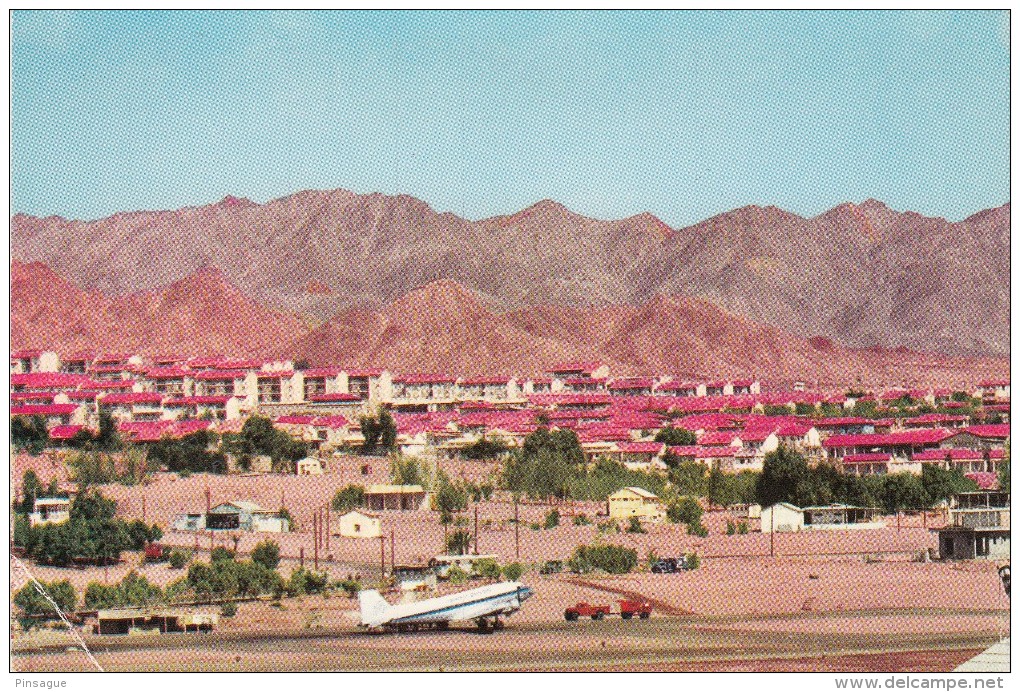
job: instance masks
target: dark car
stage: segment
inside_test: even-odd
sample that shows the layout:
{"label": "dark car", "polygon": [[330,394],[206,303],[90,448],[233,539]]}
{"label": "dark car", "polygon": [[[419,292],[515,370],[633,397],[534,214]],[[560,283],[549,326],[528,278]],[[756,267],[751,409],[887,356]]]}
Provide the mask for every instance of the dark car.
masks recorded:
{"label": "dark car", "polygon": [[686,556],[682,556],[677,558],[662,558],[652,565],[651,570],[652,573],[674,573],[688,569]]}

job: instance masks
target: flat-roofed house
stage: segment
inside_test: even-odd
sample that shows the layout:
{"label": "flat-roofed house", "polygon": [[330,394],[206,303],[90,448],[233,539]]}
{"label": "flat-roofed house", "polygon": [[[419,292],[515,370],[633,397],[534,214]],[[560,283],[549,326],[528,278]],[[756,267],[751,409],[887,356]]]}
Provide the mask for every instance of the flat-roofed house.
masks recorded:
{"label": "flat-roofed house", "polygon": [[171,419],[188,418],[195,418],[206,416],[218,421],[236,420],[241,417],[241,405],[244,400],[230,395],[202,395],[171,398],[164,400],[163,405],[165,416]]}
{"label": "flat-roofed house", "polygon": [[795,532],[800,531],[804,528],[804,510],[786,502],[779,502],[761,509],[761,533]]}
{"label": "flat-roofed house", "polygon": [[1009,380],[1002,379],[1000,380],[985,380],[980,383],[975,393],[975,395],[985,401],[1006,400],[1010,400],[1010,384]]}
{"label": "flat-roofed house", "polygon": [[233,501],[219,504],[209,510],[205,520],[205,530],[241,530],[255,532],[286,533],[290,531],[289,521],[278,513],[262,509],[258,504],[248,501]]}
{"label": "flat-roofed house", "polygon": [[33,526],[44,524],[56,524],[66,522],[69,518],[70,506],[71,502],[69,498],[63,497],[40,497],[35,499],[33,507],[33,512],[29,515],[30,525]]}
{"label": "flat-roofed house", "polygon": [[651,377],[629,377],[627,378],[615,378],[607,384],[607,389],[610,394],[621,396],[651,396],[655,387],[658,383],[657,378]]}
{"label": "flat-roofed house", "polygon": [[352,510],[338,517],[338,533],[341,537],[356,538],[379,538],[381,534],[381,520],[380,515],[362,510]]}
{"label": "flat-roofed house", "polygon": [[690,381],[684,381],[677,379],[673,379],[658,383],[654,389],[653,394],[660,396],[689,397],[702,397],[706,396],[706,388],[704,384]]}
{"label": "flat-roofed house", "polygon": [[292,371],[261,371],[254,374],[257,384],[257,401],[258,405],[267,404],[293,403],[304,401],[304,393],[293,381],[296,374]]}
{"label": "flat-roofed house", "polygon": [[614,443],[620,455],[620,460],[628,469],[637,470],[647,470],[652,468],[665,469],[667,465],[662,461],[666,450],[666,444],[659,442],[639,442],[622,441]]}
{"label": "flat-roofed house", "polygon": [[987,492],[963,493],[954,497],[951,502],[949,526],[937,530],[939,545],[939,555],[940,559],[962,560],[979,559],[1008,560],[1010,556],[1010,506],[1009,493]]}
{"label": "flat-roofed house", "polygon": [[389,371],[381,369],[347,369],[348,393],[353,394],[363,401],[378,402],[388,402],[394,397],[393,388],[393,378]]}
{"label": "flat-roofed house", "polygon": [[455,379],[445,374],[416,373],[392,378],[392,406],[401,410],[426,412],[452,407],[456,400],[455,391]]}
{"label": "flat-roofed house", "polygon": [[367,487],[365,491],[365,505],[368,510],[375,511],[386,511],[391,510],[406,511],[427,509],[429,499],[428,494],[421,485],[407,485],[373,484]]}

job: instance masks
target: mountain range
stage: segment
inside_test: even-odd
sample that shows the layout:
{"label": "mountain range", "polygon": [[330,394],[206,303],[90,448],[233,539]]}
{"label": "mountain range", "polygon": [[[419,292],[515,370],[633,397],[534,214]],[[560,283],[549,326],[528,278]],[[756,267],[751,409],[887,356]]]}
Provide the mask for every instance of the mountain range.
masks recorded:
{"label": "mountain range", "polygon": [[956,222],[893,210],[876,200],[841,205],[810,219],[773,207],[744,206],[682,229],[673,229],[648,212],[616,221],[591,220],[547,199],[515,214],[473,221],[435,210],[414,197],[332,191],[304,191],[262,204],[230,196],[215,204],[172,211],[127,212],[91,222],[15,214],[11,224],[11,257],[24,262],[41,262],[86,290],[119,297],[165,286],[208,268],[216,268],[248,298],[271,309],[320,323],[348,310],[379,310],[411,291],[435,281],[454,281],[476,294],[485,306],[504,315],[528,307],[552,306],[585,309],[642,305],[663,294],[707,300],[731,313],[795,334],[824,337],[853,348],[876,346],[963,355],[1007,355],[1009,351],[1009,203]]}
{"label": "mountain range", "polygon": [[378,309],[349,309],[315,327],[291,314],[268,309],[242,294],[219,269],[205,269],[166,286],[117,297],[79,288],[40,263],[13,262],[12,267],[11,343],[13,348],[52,348],[64,353],[88,350],[134,352],[150,355],[224,355],[290,358],[313,366],[339,364],[351,367],[385,367],[399,373],[441,372],[459,375],[537,376],[557,361],[595,358],[608,362],[614,375],[667,374],[691,378],[753,376],[775,386],[788,386],[797,379],[822,386],[971,385],[979,379],[1004,376],[1010,367],[1006,358],[927,355],[903,349],[848,349],[820,336],[808,340],[730,313],[705,300],[662,294],[639,306],[584,308],[542,305],[497,313],[478,295],[455,281],[440,280],[410,291]]}

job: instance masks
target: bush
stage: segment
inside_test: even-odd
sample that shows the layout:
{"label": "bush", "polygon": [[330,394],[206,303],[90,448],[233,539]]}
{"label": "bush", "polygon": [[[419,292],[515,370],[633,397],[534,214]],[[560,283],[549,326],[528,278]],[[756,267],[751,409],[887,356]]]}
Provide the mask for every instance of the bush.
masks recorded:
{"label": "bush", "polygon": [[560,515],[557,509],[551,509],[545,516],[543,527],[546,529],[551,529],[556,527],[559,525]]}
{"label": "bush", "polygon": [[234,561],[234,553],[225,547],[218,546],[213,548],[210,555],[210,561],[213,563],[224,561]]}
{"label": "bush", "polygon": [[709,535],[708,529],[700,522],[696,524],[688,524],[687,527],[688,534],[693,536],[705,538]]}
{"label": "bush", "polygon": [[356,484],[348,484],[336,492],[332,499],[331,504],[333,510],[341,513],[345,513],[351,510],[362,506],[364,502],[364,487]]}
{"label": "bush", "polygon": [[314,594],[322,592],[328,583],[328,575],[324,572],[318,572],[300,567],[291,574],[290,579],[286,582],[285,591],[290,596],[298,596],[308,594]]}
{"label": "bush", "polygon": [[598,570],[613,574],[622,574],[630,572],[636,567],[638,559],[636,550],[617,545],[597,545],[593,546],[577,546],[568,562],[568,566],[572,571],[583,574]]}
{"label": "bush", "polygon": [[686,556],[687,569],[692,570],[697,570],[700,566],[700,558],[696,552],[690,552]]}
{"label": "bush", "polygon": [[667,509],[667,519],[673,523],[684,523],[690,525],[700,523],[703,514],[703,510],[699,502],[692,497],[687,496],[682,498],[677,502],[670,505]]}
{"label": "bush", "polygon": [[638,517],[630,517],[627,529],[626,530],[627,533],[640,534],[646,533],[645,529],[642,526],[640,521]]}
{"label": "bush", "polygon": [[605,534],[614,533],[620,533],[620,528],[616,521],[611,520],[604,523],[598,524],[597,528],[599,533],[607,533]]}
{"label": "bush", "polygon": [[474,575],[484,579],[499,579],[502,570],[496,560],[489,558],[474,561],[472,568]]}
{"label": "bush", "polygon": [[362,588],[360,582],[355,579],[348,578],[348,579],[341,580],[334,583],[335,587],[344,591],[348,598],[352,598],[358,594]]}
{"label": "bush", "polygon": [[737,525],[737,533],[740,535],[744,535],[748,534],[749,530],[748,521],[740,521]]}
{"label": "bush", "polygon": [[583,526],[592,524],[591,520],[583,513],[574,516],[573,521],[574,526]]}
{"label": "bush", "polygon": [[237,611],[237,607],[236,603],[232,602],[227,602],[222,605],[221,610],[221,615],[224,617],[232,617],[236,615]]}
{"label": "bush", "polygon": [[447,572],[447,576],[451,584],[462,584],[466,582],[468,578],[468,574],[464,570],[454,564]]}
{"label": "bush", "polygon": [[449,534],[446,539],[445,544],[447,554],[454,555],[462,555],[467,553],[470,547],[472,538],[470,532],[460,529]]}
{"label": "bush", "polygon": [[168,562],[173,569],[182,569],[190,560],[190,555],[184,551],[179,549],[173,549],[168,558]]}
{"label": "bush", "polygon": [[277,569],[280,561],[280,550],[278,544],[270,540],[264,540],[256,545],[252,552],[251,558],[253,562],[260,564],[271,570]]}
{"label": "bush", "polygon": [[727,520],[726,531],[726,535],[731,536],[735,534],[737,529],[736,524],[733,520]]}
{"label": "bush", "polygon": [[507,581],[517,581],[522,577],[525,572],[525,568],[523,564],[519,562],[513,562],[503,567],[502,574]]}

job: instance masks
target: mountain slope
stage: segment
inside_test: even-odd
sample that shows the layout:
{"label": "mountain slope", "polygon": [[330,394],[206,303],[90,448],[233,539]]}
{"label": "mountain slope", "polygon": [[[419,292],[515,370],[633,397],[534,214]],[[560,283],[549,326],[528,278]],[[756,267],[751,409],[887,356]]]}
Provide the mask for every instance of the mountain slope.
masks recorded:
{"label": "mountain slope", "polygon": [[824,336],[853,347],[881,346],[964,354],[1009,353],[1009,205],[982,211],[958,223],[892,210],[876,200],[842,205],[809,219],[772,207],[743,207],[682,229],[672,229],[647,212],[614,222],[589,219],[547,199],[515,214],[474,221],[438,212],[414,197],[332,191],[305,191],[263,204],[229,197],[216,204],[172,211],[124,213],[90,222],[16,215],[12,218],[11,255],[21,261],[42,262],[86,290],[120,296],[165,286],[213,265],[246,296],[273,309],[308,315],[319,321],[352,308],[377,310],[418,287],[440,280],[454,281],[473,291],[485,306],[511,314],[533,306],[639,306],[661,294],[699,296],[735,314],[793,333]]}

